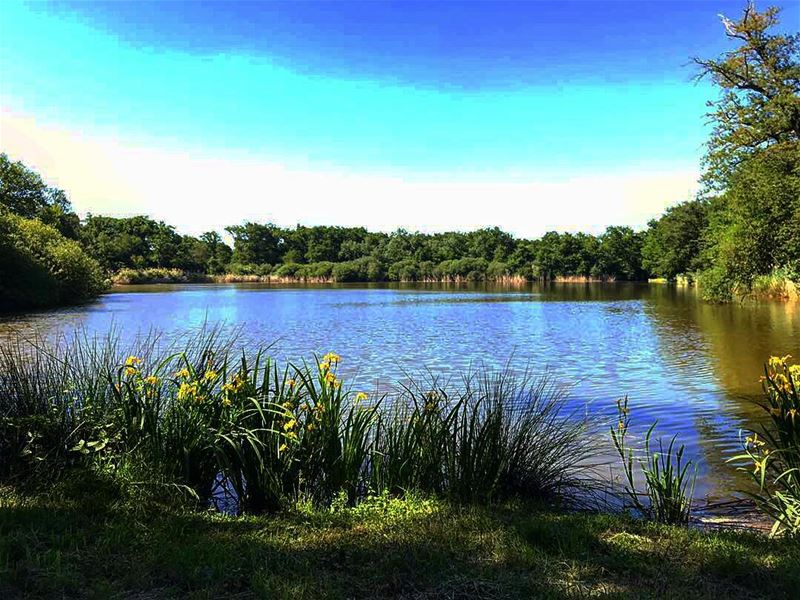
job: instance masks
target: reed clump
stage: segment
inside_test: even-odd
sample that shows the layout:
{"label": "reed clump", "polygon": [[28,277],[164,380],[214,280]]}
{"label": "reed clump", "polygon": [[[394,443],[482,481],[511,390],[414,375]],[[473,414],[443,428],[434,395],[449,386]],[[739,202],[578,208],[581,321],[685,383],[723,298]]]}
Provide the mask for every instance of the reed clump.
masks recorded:
{"label": "reed clump", "polygon": [[267,350],[242,351],[217,331],[206,331],[175,347],[153,335],[124,350],[115,334],[101,340],[82,336],[50,342],[18,342],[0,347],[0,482],[11,483],[48,479],[70,472],[91,472],[123,490],[177,491],[196,506],[224,503],[238,512],[257,513],[278,511],[303,501],[326,507],[340,501],[353,507],[366,497],[388,493],[393,496],[422,493],[465,503],[484,503],[515,497],[575,501],[593,488],[591,472],[597,437],[588,435],[585,419],[566,410],[566,394],[547,377],[476,369],[454,382],[443,382],[434,377],[407,378],[398,390],[375,397],[346,385],[339,373],[341,357],[331,352],[310,362],[279,364],[267,356]]}

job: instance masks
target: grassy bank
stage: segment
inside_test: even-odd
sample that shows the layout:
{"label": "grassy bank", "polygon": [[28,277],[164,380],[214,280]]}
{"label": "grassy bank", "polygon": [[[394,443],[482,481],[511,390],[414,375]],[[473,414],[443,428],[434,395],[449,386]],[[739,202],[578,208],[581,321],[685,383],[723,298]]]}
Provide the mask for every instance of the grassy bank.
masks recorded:
{"label": "grassy bank", "polygon": [[[454,380],[410,377],[399,364],[387,377],[401,378],[394,390],[381,396],[349,387],[338,370],[342,358],[332,352],[311,362],[279,366],[259,350],[243,351],[215,330],[164,347],[156,334],[123,349],[115,336],[0,346],[0,596],[25,597],[401,597],[496,598],[608,596],[615,597],[789,597],[798,584],[800,513],[800,402],[797,391],[800,369],[786,358],[772,357],[765,371],[765,405],[775,427],[747,438],[739,464],[760,484],[753,487],[755,505],[775,523],[774,537],[744,531],[707,533],[689,529],[693,481],[683,447],[647,436],[643,447],[630,444],[628,400],[620,400],[611,436],[625,466],[624,491],[598,477],[609,465],[597,459],[602,438],[609,438],[609,423],[592,425],[587,414],[565,410],[565,389],[548,378],[507,371],[473,370]],[[589,514],[577,510],[608,510],[613,503],[619,514]],[[635,521],[621,512],[626,508],[643,519]]]}
{"label": "grassy bank", "polygon": [[458,507],[434,500],[373,498],[353,508],[310,509],[307,505],[272,517],[236,517],[213,513],[123,506],[104,495],[102,483],[86,481],[82,491],[68,490],[37,497],[3,490],[0,502],[0,596],[7,598],[220,598],[580,598],[590,596],[617,598],[793,598],[800,585],[800,546],[787,541],[771,540],[760,534],[733,531],[707,532],[638,522],[621,516],[567,513],[531,504],[507,504],[490,507]]}

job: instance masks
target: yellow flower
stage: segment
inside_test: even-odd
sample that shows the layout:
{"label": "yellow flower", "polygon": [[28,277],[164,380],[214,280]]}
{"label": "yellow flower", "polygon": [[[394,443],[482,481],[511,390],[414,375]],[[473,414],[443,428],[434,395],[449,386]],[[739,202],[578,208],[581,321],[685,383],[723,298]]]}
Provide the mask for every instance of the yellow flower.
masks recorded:
{"label": "yellow flower", "polygon": [[293,410],[294,409],[294,405],[292,402],[288,401],[287,401],[282,404],[282,405],[285,409],[289,410]]}
{"label": "yellow flower", "polygon": [[153,375],[150,375],[143,380],[147,384],[155,386],[159,383],[159,378]]}
{"label": "yellow flower", "polygon": [[297,426],[297,422],[295,419],[291,419],[284,424],[284,429],[285,431],[289,431],[293,429]]}
{"label": "yellow flower", "polygon": [[279,452],[285,452],[288,448],[288,446],[284,443],[279,446]]}
{"label": "yellow flower", "polygon": [[358,392],[356,395],[355,400],[357,402],[365,401],[368,399],[368,395],[366,393],[362,392]]}
{"label": "yellow flower", "polygon": [[132,355],[127,358],[125,362],[125,366],[130,367],[132,367],[138,365],[142,362],[141,358]]}
{"label": "yellow flower", "polygon": [[307,430],[309,431],[313,431],[315,428],[315,424],[313,423],[309,423],[307,426]]}
{"label": "yellow flower", "polygon": [[134,367],[128,366],[127,368],[126,366],[124,372],[126,376],[132,376],[136,374],[138,370]]}
{"label": "yellow flower", "polygon": [[224,383],[222,386],[222,391],[226,393],[228,393],[236,391],[234,385],[230,383]]}
{"label": "yellow flower", "polygon": [[213,381],[217,378],[218,374],[217,372],[212,370],[207,370],[204,375],[204,379],[207,381]]}
{"label": "yellow flower", "polygon": [[330,363],[328,362],[321,362],[319,365],[319,370],[323,373],[329,371],[330,367]]}
{"label": "yellow flower", "polygon": [[293,379],[289,379],[286,383],[289,388],[294,388],[296,384],[295,380]]}
{"label": "yellow flower", "polygon": [[176,373],[176,376],[180,378],[187,379],[190,377],[190,373],[188,369],[184,368],[182,369]]}
{"label": "yellow flower", "polygon": [[331,364],[336,364],[341,361],[341,357],[335,353],[331,352],[329,352],[323,357],[323,361],[327,362]]}
{"label": "yellow flower", "polygon": [[197,394],[197,385],[184,382],[180,386],[177,395],[178,400],[184,400],[192,397]]}
{"label": "yellow flower", "polygon": [[789,367],[789,373],[794,380],[799,384],[800,384],[800,364],[796,364]]}
{"label": "yellow flower", "polygon": [[226,407],[231,406],[232,403],[229,397],[227,395],[222,398],[221,404]]}
{"label": "yellow flower", "polygon": [[326,382],[330,384],[334,384],[336,382],[336,378],[334,374],[332,372],[328,372],[325,377]]}

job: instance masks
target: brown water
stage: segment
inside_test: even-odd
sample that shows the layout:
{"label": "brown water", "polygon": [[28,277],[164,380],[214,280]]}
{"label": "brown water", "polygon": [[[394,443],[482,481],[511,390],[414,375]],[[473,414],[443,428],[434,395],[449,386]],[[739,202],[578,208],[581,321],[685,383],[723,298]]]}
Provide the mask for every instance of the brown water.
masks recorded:
{"label": "brown water", "polygon": [[662,285],[630,284],[558,284],[508,288],[488,286],[402,285],[274,286],[254,284],[228,285],[165,285],[122,287],[87,306],[0,316],[0,341],[17,336],[48,335],[78,328],[103,335],[112,325],[127,339],[153,328],[176,340],[207,322],[239,327],[243,345],[274,343],[273,352],[277,357],[295,359],[333,350],[344,356],[343,372],[364,387],[401,380],[404,372],[425,369],[457,375],[476,363],[551,371],[561,382],[574,384],[570,400],[577,410],[587,406],[596,424],[612,423],[616,398],[628,394],[639,432],[657,418],[659,433],[676,434],[687,447],[687,454],[700,463],[699,495],[723,496],[741,484],[725,459],[738,450],[739,430],[755,426],[760,415],[753,401],[759,397],[763,361],[771,354],[800,354],[800,307],[788,304],[709,305],[699,300],[693,290]]}

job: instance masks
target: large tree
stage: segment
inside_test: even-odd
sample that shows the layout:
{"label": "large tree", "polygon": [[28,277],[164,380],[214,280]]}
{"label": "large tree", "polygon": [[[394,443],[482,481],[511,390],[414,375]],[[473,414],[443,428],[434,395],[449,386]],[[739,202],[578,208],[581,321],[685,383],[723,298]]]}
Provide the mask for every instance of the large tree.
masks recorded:
{"label": "large tree", "polygon": [[722,17],[726,36],[737,46],[716,59],[694,59],[699,68],[698,79],[708,78],[719,87],[720,97],[708,105],[713,109],[707,114],[714,129],[707,145],[705,182],[711,190],[722,190],[728,186],[731,176],[742,161],[765,148],[778,144],[798,144],[800,136],[800,34],[787,34],[774,31],[779,24],[779,8],[771,7],[760,13],[751,0],[738,21]]}
{"label": "large tree", "polygon": [[4,153],[0,153],[0,207],[27,219],[35,218],[54,227],[65,236],[73,239],[78,237],[79,218],[73,211],[67,196],[63,190],[48,186],[39,174],[25,166],[21,161],[13,161]]}
{"label": "large tree", "polygon": [[642,257],[643,267],[653,276],[674,279],[677,275],[693,273],[701,267],[702,242],[708,225],[708,201],[696,200],[669,207],[660,218],[650,221],[642,249]]}
{"label": "large tree", "polygon": [[700,281],[708,299],[726,300],[735,292],[746,293],[757,276],[772,273],[796,279],[800,277],[800,101],[800,35],[779,33],[778,8],[768,8],[760,13],[750,1],[738,22],[722,17],[726,35],[738,46],[715,60],[695,60],[701,66],[700,77],[709,76],[720,89],[720,96],[709,115],[714,128],[708,144],[705,179],[709,191],[717,196],[711,199],[710,226],[705,235],[705,258],[708,265]]}

